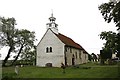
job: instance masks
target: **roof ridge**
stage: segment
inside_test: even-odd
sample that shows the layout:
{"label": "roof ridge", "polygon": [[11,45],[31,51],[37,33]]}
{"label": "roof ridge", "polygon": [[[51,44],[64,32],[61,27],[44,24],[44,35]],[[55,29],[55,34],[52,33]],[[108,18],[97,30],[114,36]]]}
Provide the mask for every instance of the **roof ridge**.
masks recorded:
{"label": "roof ridge", "polygon": [[55,34],[63,43],[69,46],[70,46],[81,49],[81,46],[72,39],[71,38],[60,33],[59,34]]}
{"label": "roof ridge", "polygon": [[63,35],[63,36],[68,38],[75,42],[76,43],[74,40],[67,36],[60,33],[59,34]]}

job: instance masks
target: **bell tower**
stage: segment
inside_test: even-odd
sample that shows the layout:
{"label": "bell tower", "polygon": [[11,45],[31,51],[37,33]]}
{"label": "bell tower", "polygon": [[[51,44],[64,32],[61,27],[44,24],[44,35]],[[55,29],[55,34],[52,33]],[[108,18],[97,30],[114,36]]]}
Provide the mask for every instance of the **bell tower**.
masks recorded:
{"label": "bell tower", "polygon": [[49,19],[50,23],[47,23],[46,25],[48,30],[50,28],[54,33],[58,34],[58,27],[57,29],[58,24],[55,23],[56,18],[54,16],[53,18],[53,13],[52,13],[50,18]]}

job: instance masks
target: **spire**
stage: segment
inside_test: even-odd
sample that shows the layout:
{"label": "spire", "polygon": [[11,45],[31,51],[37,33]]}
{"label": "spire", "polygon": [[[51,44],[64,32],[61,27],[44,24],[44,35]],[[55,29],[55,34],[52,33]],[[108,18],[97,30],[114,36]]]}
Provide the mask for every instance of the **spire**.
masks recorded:
{"label": "spire", "polygon": [[58,27],[57,29],[58,24],[55,23],[56,18],[54,17],[53,16],[53,11],[52,9],[51,17],[49,19],[50,23],[45,24],[47,25],[47,29],[50,28],[53,32],[58,33]]}
{"label": "spire", "polygon": [[51,10],[52,12],[51,17],[53,17],[53,9]]}
{"label": "spire", "polygon": [[54,17],[53,16],[53,11],[50,18],[49,17],[50,22],[55,22],[56,18]]}

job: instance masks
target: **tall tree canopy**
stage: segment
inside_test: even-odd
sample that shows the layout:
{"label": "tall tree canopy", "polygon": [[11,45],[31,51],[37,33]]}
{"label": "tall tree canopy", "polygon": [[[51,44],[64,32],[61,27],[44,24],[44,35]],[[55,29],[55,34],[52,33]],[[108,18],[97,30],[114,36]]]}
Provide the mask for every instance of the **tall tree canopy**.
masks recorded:
{"label": "tall tree canopy", "polygon": [[27,63],[27,62],[32,64],[35,65],[36,61],[36,46],[34,46],[33,49],[27,48],[25,48],[22,52],[21,56],[21,60]]}
{"label": "tall tree canopy", "polygon": [[114,1],[109,1],[111,2],[101,4],[99,7],[100,12],[101,10],[102,15],[105,20],[105,21],[109,23],[113,20],[113,21],[118,29],[116,30],[119,30],[120,28],[120,2]]}
{"label": "tall tree canopy", "polygon": [[15,29],[16,21],[14,18],[7,18],[7,19],[3,17],[2,19],[1,17],[1,26],[0,26],[2,30],[1,29],[0,40],[0,45],[5,46],[9,46],[9,48],[8,53],[3,62],[3,66],[5,66],[5,64],[10,56],[10,53],[15,49],[15,45],[16,41],[15,41],[17,29]]}
{"label": "tall tree canopy", "polygon": [[6,65],[8,59],[10,56],[11,52],[13,52],[17,54],[15,58],[15,59],[12,64],[14,64],[14,63],[18,58],[20,54],[22,51],[23,50],[26,48],[32,48],[34,45],[34,41],[36,40],[35,37],[35,32],[32,32],[28,30],[24,29],[20,30],[15,28],[16,22],[17,21],[13,18],[7,18],[1,17],[1,23],[0,30],[1,28],[0,37],[0,45],[3,46],[8,46],[9,48],[8,53],[4,60],[3,61],[3,66],[5,66],[5,63]]}
{"label": "tall tree canopy", "polygon": [[106,49],[110,48],[111,49],[113,53],[115,53],[117,48],[117,34],[115,32],[109,31],[110,32],[103,31],[105,32],[101,32],[100,37],[100,39],[102,39],[106,40],[106,43],[104,44],[104,48],[108,48]]}
{"label": "tall tree canopy", "polygon": [[[26,48],[30,50],[31,49],[34,47],[35,36],[34,33],[36,32],[31,32],[25,29],[26,30],[23,29],[21,30],[20,30],[16,33],[17,37],[16,41],[17,40],[16,46],[15,44],[16,49],[14,50],[18,53],[17,54],[12,64],[13,65],[16,60],[17,60],[20,55],[20,53],[24,50],[22,49],[26,49]],[[31,53],[31,55],[32,55],[32,54]]]}
{"label": "tall tree canopy", "polygon": [[[98,7],[101,12],[102,15],[104,19],[107,23],[114,22],[116,27],[117,27],[117,29],[118,33],[112,32],[113,31],[105,32],[107,31],[101,32],[100,37],[102,39],[106,40],[106,42],[103,49],[105,53],[106,52],[112,53],[111,54],[116,52],[118,57],[120,57],[120,31],[119,33],[120,27],[120,2],[118,1],[109,1],[111,2],[101,4],[99,7]],[[112,52],[109,52],[110,51]]]}

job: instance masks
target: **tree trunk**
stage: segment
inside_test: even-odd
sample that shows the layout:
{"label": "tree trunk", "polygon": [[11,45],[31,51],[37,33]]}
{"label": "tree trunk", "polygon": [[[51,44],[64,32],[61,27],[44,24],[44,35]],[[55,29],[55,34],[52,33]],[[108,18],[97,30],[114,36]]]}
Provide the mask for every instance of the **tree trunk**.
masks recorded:
{"label": "tree trunk", "polygon": [[8,59],[10,56],[11,50],[12,52],[12,47],[10,47],[7,55],[3,61],[2,66],[6,66],[6,64],[8,60]]}
{"label": "tree trunk", "polygon": [[110,59],[108,59],[108,64],[111,65],[112,64],[112,60]]}
{"label": "tree trunk", "polygon": [[101,59],[100,64],[103,65],[105,64],[105,59]]}
{"label": "tree trunk", "polygon": [[15,58],[11,65],[13,65],[17,60],[22,50],[23,46],[24,45],[22,45],[19,51],[17,56]]}

